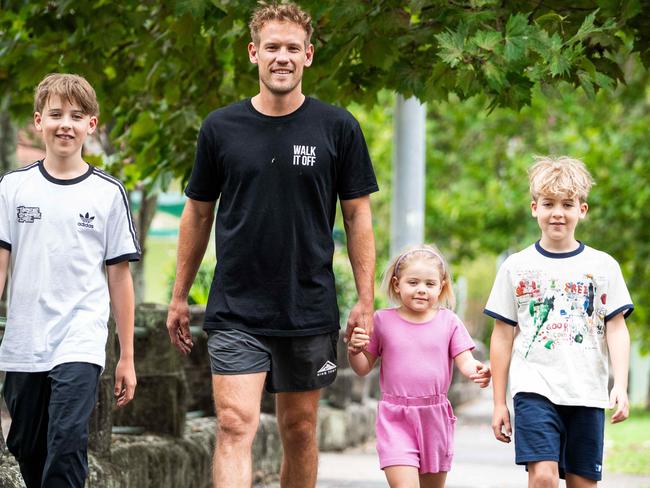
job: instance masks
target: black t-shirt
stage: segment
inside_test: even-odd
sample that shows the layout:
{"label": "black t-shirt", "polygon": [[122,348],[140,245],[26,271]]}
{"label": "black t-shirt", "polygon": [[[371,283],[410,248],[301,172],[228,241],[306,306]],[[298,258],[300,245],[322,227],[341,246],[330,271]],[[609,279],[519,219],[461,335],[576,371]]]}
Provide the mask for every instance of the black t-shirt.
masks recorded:
{"label": "black t-shirt", "polygon": [[287,116],[271,117],[257,112],[248,99],[214,111],[206,118],[199,133],[195,164],[185,193],[189,198],[204,201],[219,200],[215,229],[217,264],[206,310],[205,329],[242,329],[260,335],[293,336],[326,333],[340,328],[332,265],[334,246],[332,235],[337,199],[352,199],[377,191],[378,187],[363,134],[358,123],[347,111],[307,97],[299,109]]}

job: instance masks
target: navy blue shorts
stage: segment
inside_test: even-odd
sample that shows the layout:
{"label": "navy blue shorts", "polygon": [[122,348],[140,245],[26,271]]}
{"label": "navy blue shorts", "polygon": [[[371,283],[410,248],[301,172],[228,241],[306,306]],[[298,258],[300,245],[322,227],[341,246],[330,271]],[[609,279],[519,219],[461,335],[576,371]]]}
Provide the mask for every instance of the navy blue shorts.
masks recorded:
{"label": "navy blue shorts", "polygon": [[604,409],[591,407],[555,405],[545,397],[534,393],[517,393],[514,398],[515,426],[514,430],[515,440],[516,464],[525,465],[530,462],[545,461],[553,461],[558,463],[560,477],[564,479],[566,472],[597,481],[601,481],[602,473],[604,430]]}
{"label": "navy blue shorts", "polygon": [[339,338],[339,330],[319,335],[290,337],[254,335],[242,330],[208,330],[208,349],[212,373],[220,375],[244,374],[267,372],[265,383],[266,390],[271,393],[308,391],[326,387],[334,381],[337,371],[337,342]]}

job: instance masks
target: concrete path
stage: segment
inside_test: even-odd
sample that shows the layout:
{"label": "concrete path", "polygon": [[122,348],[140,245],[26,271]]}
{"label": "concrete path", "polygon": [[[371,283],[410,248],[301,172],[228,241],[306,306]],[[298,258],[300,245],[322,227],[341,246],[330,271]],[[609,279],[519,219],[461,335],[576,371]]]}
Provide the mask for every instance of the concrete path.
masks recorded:
{"label": "concrete path", "polygon": [[[486,389],[477,400],[456,410],[456,414],[459,418],[456,431],[454,464],[447,478],[446,488],[519,488],[527,486],[527,476],[525,469],[514,464],[514,444],[504,444],[495,440],[490,426],[492,402],[490,389]],[[374,443],[340,453],[321,453],[320,458],[317,488],[387,488],[383,472],[379,469]],[[606,471],[599,488],[650,488],[650,476],[640,477],[614,474]],[[279,488],[279,483],[262,484],[255,488]],[[564,482],[559,485],[564,488]]]}

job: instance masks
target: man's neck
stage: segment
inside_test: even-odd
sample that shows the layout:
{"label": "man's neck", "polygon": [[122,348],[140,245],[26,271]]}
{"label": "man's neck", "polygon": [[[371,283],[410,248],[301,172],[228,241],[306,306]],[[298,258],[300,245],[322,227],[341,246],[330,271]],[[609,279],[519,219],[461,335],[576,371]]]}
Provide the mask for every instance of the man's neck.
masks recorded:
{"label": "man's neck", "polygon": [[282,95],[271,94],[267,90],[263,90],[252,98],[251,102],[254,108],[259,112],[268,116],[282,116],[287,115],[297,110],[303,104],[305,97],[300,90]]}
{"label": "man's neck", "polygon": [[44,167],[48,174],[57,179],[72,179],[85,174],[88,169],[88,164],[79,156],[70,159],[64,158],[59,158],[46,155],[43,161]]}

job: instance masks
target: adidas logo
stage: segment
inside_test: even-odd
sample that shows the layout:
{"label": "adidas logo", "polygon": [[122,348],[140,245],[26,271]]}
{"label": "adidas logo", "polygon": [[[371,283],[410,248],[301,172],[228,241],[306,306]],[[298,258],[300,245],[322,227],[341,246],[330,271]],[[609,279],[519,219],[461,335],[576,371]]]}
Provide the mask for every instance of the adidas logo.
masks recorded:
{"label": "adidas logo", "polygon": [[337,370],[337,366],[333,363],[329,361],[325,361],[327,362],[318,370],[317,375],[318,376],[327,375],[325,374],[330,374]]}
{"label": "adidas logo", "polygon": [[85,215],[81,214],[79,214],[80,220],[77,225],[81,227],[89,228],[92,229],[94,228],[93,223],[92,223],[95,217],[94,216],[90,216],[88,212],[87,211]]}

